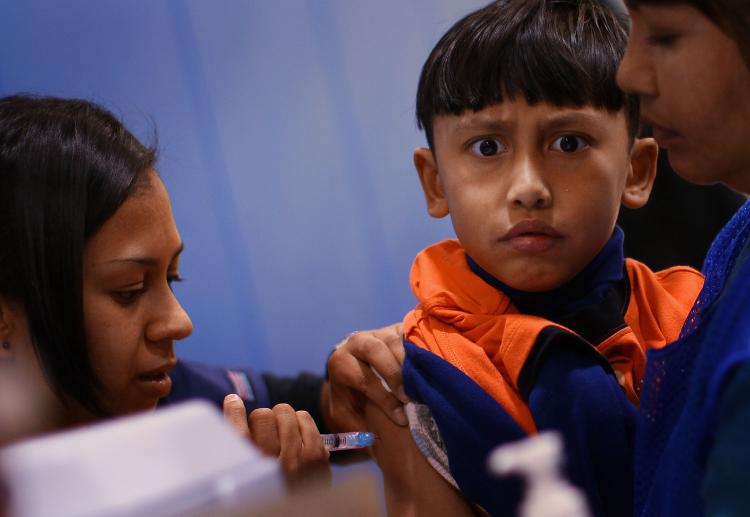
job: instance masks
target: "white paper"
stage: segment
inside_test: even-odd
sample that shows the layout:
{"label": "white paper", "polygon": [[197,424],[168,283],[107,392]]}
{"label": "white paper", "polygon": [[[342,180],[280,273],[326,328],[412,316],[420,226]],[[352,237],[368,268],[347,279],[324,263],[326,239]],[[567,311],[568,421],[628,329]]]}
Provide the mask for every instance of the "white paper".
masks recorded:
{"label": "white paper", "polygon": [[0,451],[0,465],[11,495],[10,517],[47,516],[160,515],[180,515],[204,513],[210,508],[245,501],[267,502],[284,495],[283,479],[277,462],[263,455],[226,424],[218,410],[204,402],[190,402],[151,413],[118,419],[84,428],[45,436],[12,445]]}

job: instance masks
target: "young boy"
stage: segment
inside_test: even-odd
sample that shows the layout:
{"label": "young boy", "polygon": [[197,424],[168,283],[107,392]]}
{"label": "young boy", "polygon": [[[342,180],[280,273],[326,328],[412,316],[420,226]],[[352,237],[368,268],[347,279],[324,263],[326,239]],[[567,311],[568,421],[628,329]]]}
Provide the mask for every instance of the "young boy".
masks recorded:
{"label": "young boy", "polygon": [[450,216],[458,239],[432,245],[416,257],[410,281],[420,304],[404,319],[406,357],[403,368],[404,386],[413,403],[407,406],[412,436],[393,425],[371,405],[367,417],[380,439],[374,451],[384,473],[387,504],[391,513],[450,514],[473,511],[476,504],[491,514],[513,515],[521,490],[517,480],[494,480],[485,470],[487,455],[496,446],[544,429],[558,429],[565,441],[568,477],[585,491],[595,515],[630,515],[632,511],[632,459],[633,421],[647,350],[675,341],[702,284],[701,274],[685,266],[655,273],[642,264],[622,257],[623,234],[615,225],[620,204],[636,209],[647,202],[654,179],[657,149],[652,139],[637,139],[638,100],[624,95],[615,85],[616,70],[626,44],[627,24],[597,0],[505,0],[488,5],[457,22],[439,41],[423,67],[417,95],[417,118],[430,147],[415,150],[414,160],[432,217]]}

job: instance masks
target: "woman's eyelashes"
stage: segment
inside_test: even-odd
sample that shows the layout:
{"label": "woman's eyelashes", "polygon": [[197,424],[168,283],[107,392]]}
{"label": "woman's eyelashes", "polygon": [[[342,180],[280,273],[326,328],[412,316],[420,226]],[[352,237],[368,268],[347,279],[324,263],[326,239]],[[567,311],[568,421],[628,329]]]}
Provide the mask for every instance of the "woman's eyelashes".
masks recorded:
{"label": "woman's eyelashes", "polygon": [[[148,290],[146,284],[135,287],[126,289],[120,289],[112,291],[112,295],[115,299],[117,301],[123,305],[128,305],[133,303]],[[172,291],[173,289],[173,284],[177,282],[181,282],[185,280],[177,273],[167,275],[166,280],[167,284]]]}
{"label": "woman's eyelashes", "polygon": [[123,305],[129,305],[133,303],[146,291],[145,286],[137,288],[120,290],[113,291],[112,294],[117,302]]}
{"label": "woman's eyelashes", "polygon": [[184,278],[182,277],[177,273],[169,275],[168,274],[167,281],[169,286],[172,291],[173,289],[173,284],[177,282],[183,282]]}

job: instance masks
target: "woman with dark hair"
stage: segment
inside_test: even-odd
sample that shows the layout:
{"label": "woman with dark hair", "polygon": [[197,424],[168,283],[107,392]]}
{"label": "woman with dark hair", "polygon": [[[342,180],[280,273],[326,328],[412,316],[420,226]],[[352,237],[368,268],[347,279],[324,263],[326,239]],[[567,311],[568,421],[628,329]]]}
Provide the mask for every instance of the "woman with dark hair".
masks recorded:
{"label": "woman with dark hair", "polygon": [[[746,436],[750,426],[750,281],[750,203],[745,203],[717,236],[704,262],[705,285],[676,344],[649,354],[642,391],[636,445],[635,507],[637,515],[750,515],[750,477],[746,472],[750,451]],[[699,184],[722,183],[745,196],[750,195],[750,4],[745,0],[626,0],[632,21],[629,45],[617,77],[622,89],[640,96],[643,121],[652,126],[659,145],[666,149],[671,166],[685,179]]]}
{"label": "woman with dark hair", "polygon": [[[63,428],[136,411],[153,410],[172,390],[171,372],[177,364],[173,343],[192,334],[192,324],[170,287],[179,279],[179,259],[183,244],[175,224],[167,192],[155,169],[155,151],[142,145],[111,113],[88,101],[41,97],[14,96],[0,99],[0,365],[5,373],[24,380],[46,400],[53,400],[49,413],[60,417],[50,422],[50,428]],[[287,475],[306,467],[326,462],[328,456],[311,415],[284,405],[255,414],[249,423],[275,431],[252,436],[264,450],[280,454]],[[193,386],[182,390],[182,398],[205,395],[201,390],[211,390],[200,367],[182,368],[179,382]],[[244,405],[234,396],[228,418],[242,432],[249,434]]]}
{"label": "woman with dark hair", "polygon": [[[112,115],[85,101],[19,97],[0,99],[0,242],[0,330],[3,358],[26,370],[26,376],[46,381],[65,409],[70,423],[152,407],[168,387],[164,369],[174,363],[172,341],[188,337],[193,327],[168,287],[176,278],[180,243],[162,184],[153,171],[155,153],[138,142]],[[131,338],[119,327],[113,336],[104,334],[109,327],[135,319],[129,314],[137,311],[147,331],[146,312],[138,307],[146,282],[145,273],[132,275],[133,285],[119,286],[121,274],[116,270],[108,290],[93,282],[103,270],[100,261],[102,239],[114,232],[127,231],[128,217],[119,225],[120,215],[139,215],[153,204],[161,206],[159,231],[168,234],[170,250],[163,277],[150,279],[147,300],[169,309],[155,317],[160,332]],[[148,346],[142,358],[129,350],[136,376],[146,390],[134,390],[109,377],[125,366],[105,354],[126,348],[138,340],[159,343],[158,349]],[[102,309],[110,306],[117,311],[114,322],[99,314],[100,296],[107,291],[109,298]],[[122,206],[123,213],[109,221]]]}

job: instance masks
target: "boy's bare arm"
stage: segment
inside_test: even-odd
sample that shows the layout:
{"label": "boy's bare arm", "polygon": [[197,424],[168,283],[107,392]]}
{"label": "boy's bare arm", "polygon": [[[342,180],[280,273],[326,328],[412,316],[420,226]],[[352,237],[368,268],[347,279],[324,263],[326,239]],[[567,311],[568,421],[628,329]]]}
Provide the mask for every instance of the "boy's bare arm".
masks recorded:
{"label": "boy's bare arm", "polygon": [[365,416],[367,428],[376,434],[377,439],[373,449],[375,458],[383,474],[386,506],[389,516],[399,517],[428,516],[471,516],[476,515],[472,507],[455,488],[442,478],[438,472],[430,465],[414,443],[409,428],[397,425],[378,407],[368,401],[365,405]]}

